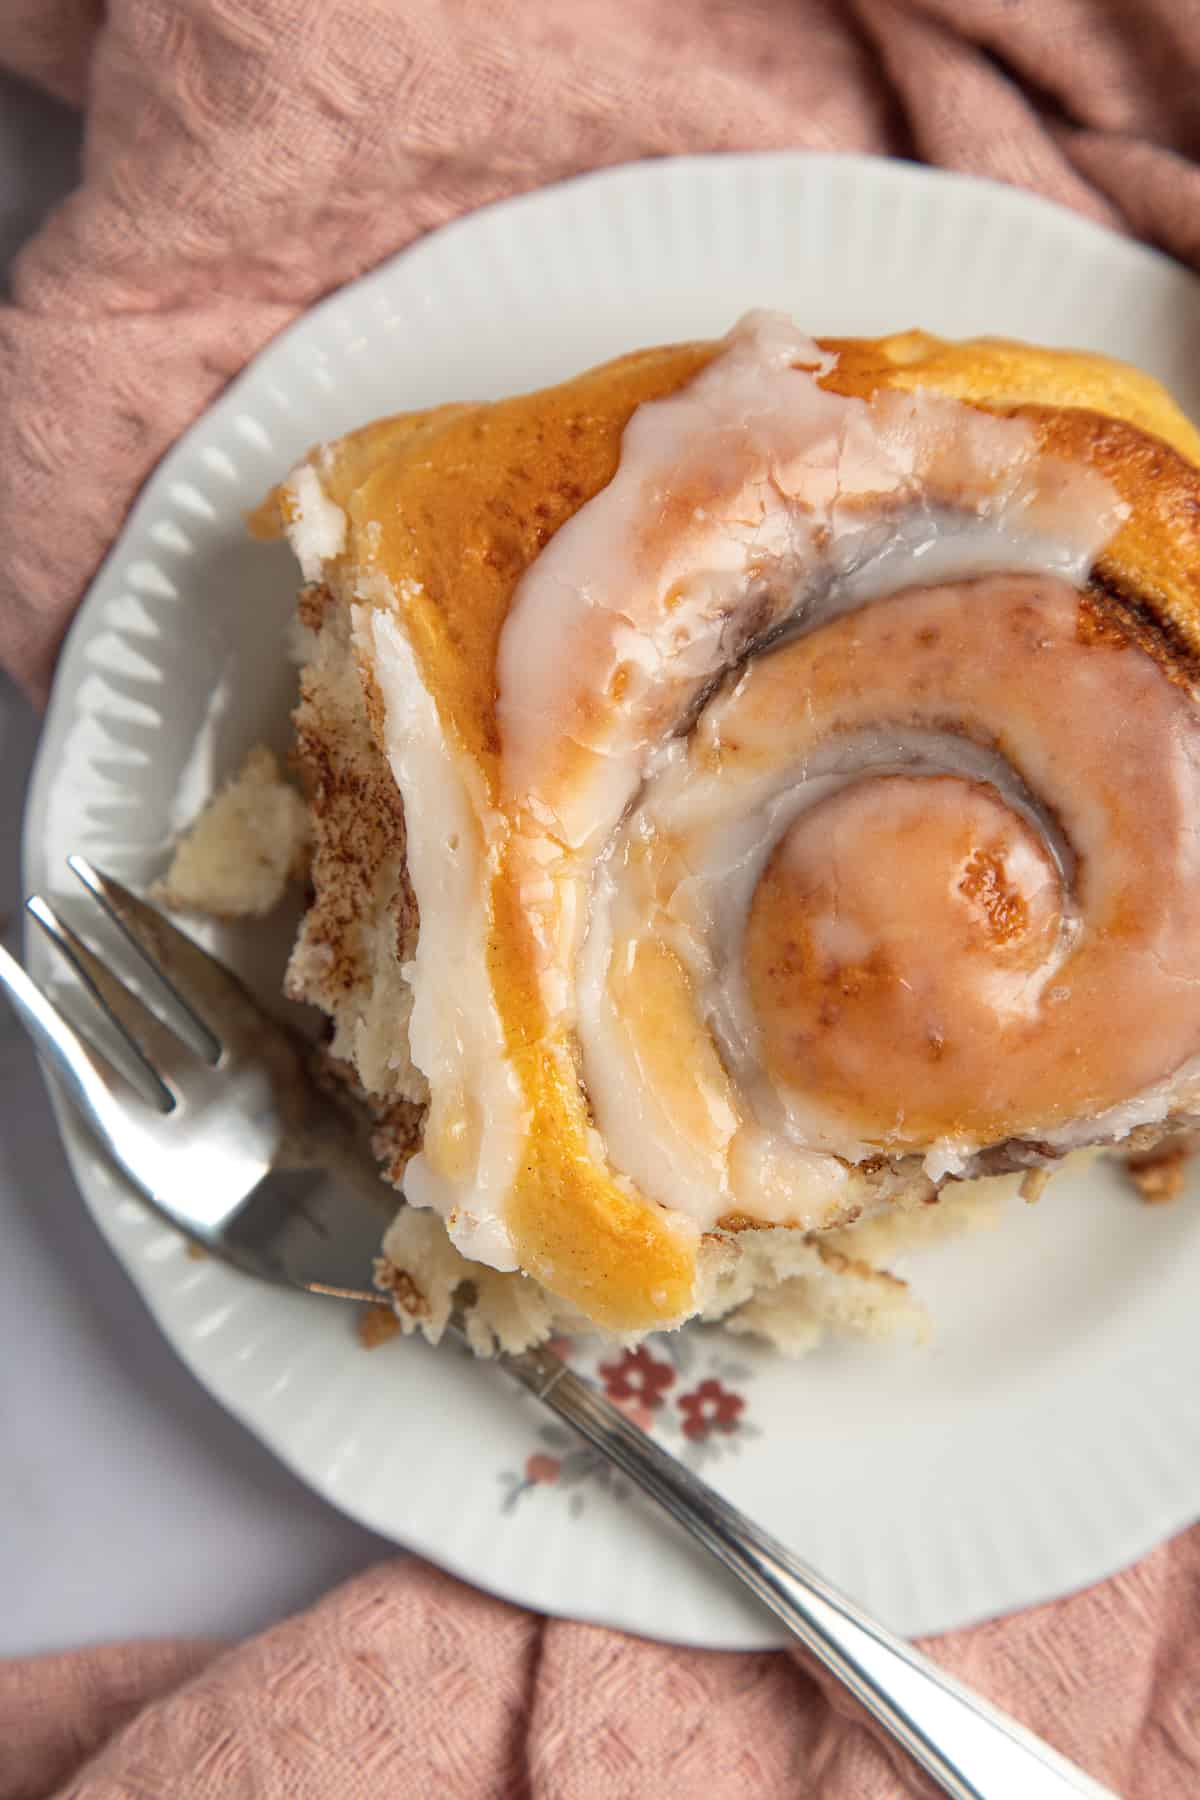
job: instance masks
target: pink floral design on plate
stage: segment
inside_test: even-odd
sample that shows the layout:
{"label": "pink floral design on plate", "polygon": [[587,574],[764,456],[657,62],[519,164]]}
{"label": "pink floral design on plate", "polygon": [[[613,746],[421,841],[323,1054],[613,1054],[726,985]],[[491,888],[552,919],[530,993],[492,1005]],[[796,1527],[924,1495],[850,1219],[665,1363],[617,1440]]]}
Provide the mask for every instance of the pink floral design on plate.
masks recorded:
{"label": "pink floral design on plate", "polygon": [[697,1388],[681,1397],[678,1403],[680,1410],[685,1416],[682,1428],[684,1436],[693,1442],[704,1442],[714,1430],[730,1435],[738,1431],[740,1416],[744,1410],[745,1402],[741,1396],[724,1386],[718,1378],[708,1378],[700,1382]]}
{"label": "pink floral design on plate", "polygon": [[[694,1328],[616,1353],[568,1338],[554,1340],[551,1347],[583,1377],[595,1382],[622,1412],[641,1428],[675,1444],[680,1458],[695,1467],[734,1451],[759,1433],[749,1416],[744,1390],[752,1371],[726,1357],[728,1339],[702,1328]],[[539,1447],[530,1452],[520,1472],[506,1468],[498,1477],[504,1491],[501,1511],[510,1512],[534,1490],[552,1488],[566,1493],[569,1514],[576,1516],[585,1509],[585,1489],[604,1491],[621,1499],[631,1490],[604,1457],[562,1425],[551,1421],[537,1431]]]}

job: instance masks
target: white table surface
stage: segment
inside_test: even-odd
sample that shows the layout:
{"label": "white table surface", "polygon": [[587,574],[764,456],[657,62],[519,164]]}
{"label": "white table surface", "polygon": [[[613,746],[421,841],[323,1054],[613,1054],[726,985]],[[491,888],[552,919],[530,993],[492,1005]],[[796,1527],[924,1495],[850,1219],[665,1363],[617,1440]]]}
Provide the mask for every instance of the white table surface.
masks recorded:
{"label": "white table surface", "polygon": [[[0,1575],[0,1656],[124,1637],[193,1634],[240,1636],[287,1614],[392,1548],[314,1497],[202,1391],[171,1353],[83,1208],[62,1153],[38,1067],[8,1008],[0,1001]],[[0,76],[0,274],[46,212],[76,181],[79,127],[71,114]],[[19,832],[22,803],[37,736],[37,720],[27,702],[0,676],[0,937],[12,949],[20,940]]]}

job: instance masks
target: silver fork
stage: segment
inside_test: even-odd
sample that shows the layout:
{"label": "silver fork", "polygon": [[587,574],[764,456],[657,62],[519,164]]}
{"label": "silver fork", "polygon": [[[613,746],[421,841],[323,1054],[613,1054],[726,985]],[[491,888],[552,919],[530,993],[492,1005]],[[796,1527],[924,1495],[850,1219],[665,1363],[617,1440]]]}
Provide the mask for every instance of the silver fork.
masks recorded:
{"label": "silver fork", "polygon": [[[40,895],[27,901],[30,913],[75,970],[134,1061],[136,1083],[80,1035],[19,964],[0,947],[0,982],[40,1052],[108,1154],[152,1206],[189,1238],[250,1276],[360,1302],[378,1299],[370,1284],[373,1260],[392,1205],[370,1151],[367,1121],[319,1085],[310,1048],[262,1009],[237,978],[146,902],[78,856],[69,866],[154,976],[167,1025]],[[499,1366],[596,1447],[750,1588],[884,1729],[954,1800],[1065,1800],[1065,1796],[1114,1797],[1051,1748],[878,1624],[656,1443],[548,1350],[498,1357]],[[323,1171],[337,1176],[336,1192],[318,1178]]]}

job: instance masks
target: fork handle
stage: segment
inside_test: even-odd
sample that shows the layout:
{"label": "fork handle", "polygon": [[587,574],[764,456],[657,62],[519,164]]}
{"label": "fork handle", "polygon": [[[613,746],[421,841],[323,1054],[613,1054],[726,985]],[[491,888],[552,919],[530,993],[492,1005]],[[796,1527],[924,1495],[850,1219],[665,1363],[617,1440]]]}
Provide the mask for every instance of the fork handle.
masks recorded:
{"label": "fork handle", "polygon": [[534,1350],[500,1359],[504,1369],[624,1472],[767,1605],[817,1661],[832,1672],[911,1757],[957,1800],[1067,1800],[1068,1795],[1110,1800],[1117,1798],[1018,1723],[939,1669],[935,1664],[873,1620],[644,1433],[599,1392],[548,1351]]}

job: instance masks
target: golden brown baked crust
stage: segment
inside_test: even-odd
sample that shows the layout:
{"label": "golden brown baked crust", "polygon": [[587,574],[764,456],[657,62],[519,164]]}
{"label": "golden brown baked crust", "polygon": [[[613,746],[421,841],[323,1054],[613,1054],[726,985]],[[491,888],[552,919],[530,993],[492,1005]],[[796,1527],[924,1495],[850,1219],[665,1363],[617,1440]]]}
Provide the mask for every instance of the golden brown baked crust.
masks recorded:
{"label": "golden brown baked crust", "polygon": [[1092,580],[1102,600],[1110,600],[1135,639],[1175,673],[1192,682],[1200,672],[1200,434],[1157,381],[1132,367],[1095,353],[1043,349],[993,338],[952,343],[915,331],[872,341],[828,339],[823,346],[838,353],[837,367],[822,381],[831,390],[865,397],[882,386],[910,390],[924,386],[990,411],[1030,418],[1043,444],[1071,461],[1096,468],[1132,510],[1097,563]]}
{"label": "golden brown baked crust", "polygon": [[[321,486],[349,520],[345,550],[325,570],[338,604],[357,599],[397,612],[443,722],[495,787],[498,763],[495,672],[499,636],[518,581],[557,530],[613,477],[625,426],[637,405],[677,392],[718,352],[716,343],[664,347],[627,356],[552,389],[488,405],[444,408],[378,422],[319,453]],[[1200,438],[1156,382],[1107,359],[983,340],[955,345],[913,332],[871,342],[827,340],[838,361],[822,381],[832,391],[866,397],[882,388],[930,388],[990,411],[1028,417],[1046,447],[1105,474],[1132,510],[1097,566],[1094,603],[1183,680],[1193,680],[1200,657]],[[496,925],[491,972],[532,1120],[524,1166],[506,1215],[524,1269],[612,1330],[639,1330],[691,1311],[696,1259],[657,1207],[625,1191],[586,1151],[588,1121],[578,1084],[544,1046],[539,997],[527,978],[523,918],[502,870],[493,891]],[[317,905],[334,964],[357,955],[361,900],[342,873],[404,844],[401,804],[382,757],[379,703],[365,674],[375,750],[340,759],[309,696],[299,714],[301,755],[317,805]],[[256,530],[274,535],[286,521],[289,497],[281,488],[255,517]],[[409,893],[399,924],[409,933],[415,924]],[[702,497],[688,492],[674,502],[688,510]]]}

